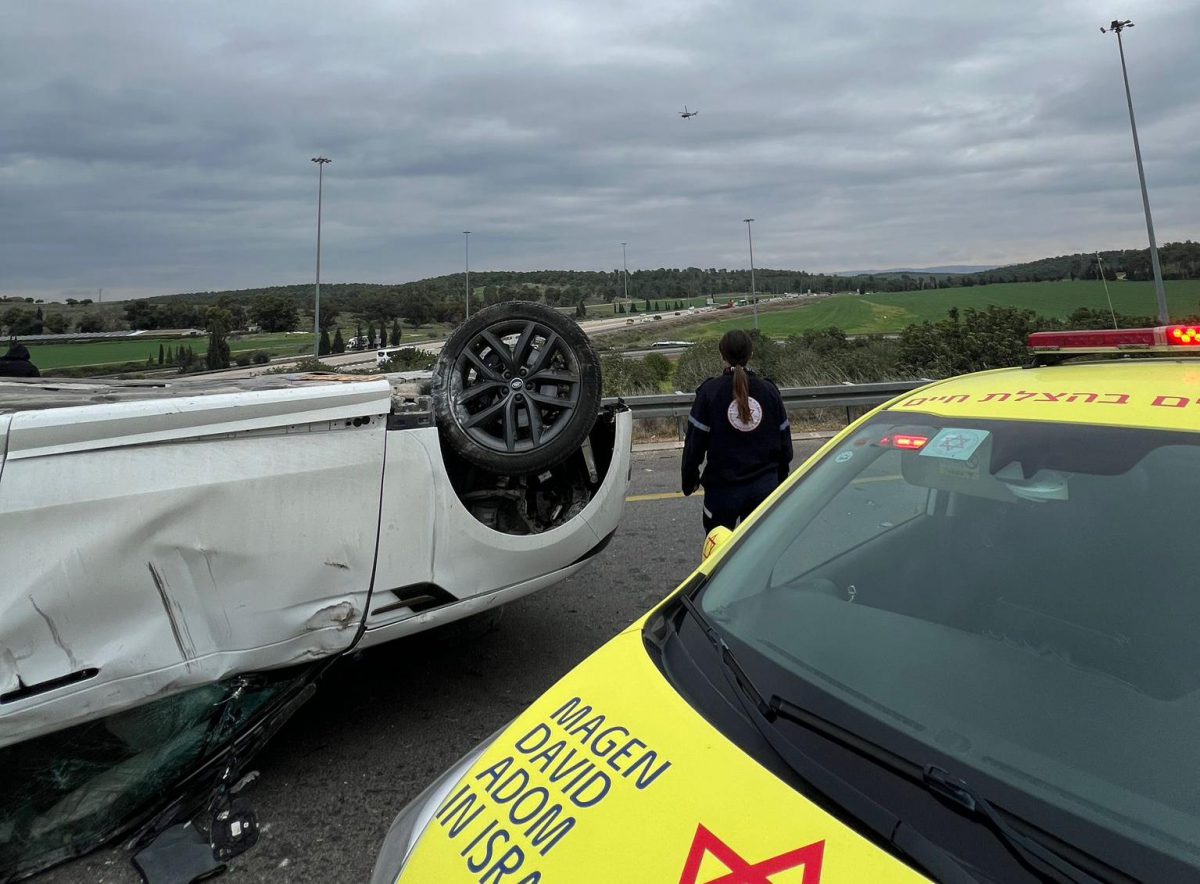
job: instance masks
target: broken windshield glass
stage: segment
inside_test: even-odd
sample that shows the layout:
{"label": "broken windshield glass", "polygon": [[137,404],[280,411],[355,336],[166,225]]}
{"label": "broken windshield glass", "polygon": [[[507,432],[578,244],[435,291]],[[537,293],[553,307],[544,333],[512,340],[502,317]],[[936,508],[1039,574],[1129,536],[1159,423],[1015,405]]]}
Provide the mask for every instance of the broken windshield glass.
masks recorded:
{"label": "broken windshield glass", "polygon": [[[140,707],[0,749],[0,768],[4,773],[4,794],[0,802],[0,882],[15,881],[90,851],[119,836],[145,825],[184,792],[203,795],[213,789],[217,775],[196,781],[195,774],[226,753],[235,742],[269,723],[273,729],[298,705],[297,701],[319,664],[269,674],[234,678],[148,703]],[[249,752],[241,752],[240,764],[249,760]]]}

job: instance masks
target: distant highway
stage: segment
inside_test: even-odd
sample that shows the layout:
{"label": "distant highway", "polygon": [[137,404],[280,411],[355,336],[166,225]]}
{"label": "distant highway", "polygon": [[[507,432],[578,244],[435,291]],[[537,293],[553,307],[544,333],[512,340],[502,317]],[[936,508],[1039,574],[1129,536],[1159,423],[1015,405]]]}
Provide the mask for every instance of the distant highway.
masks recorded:
{"label": "distant highway", "polygon": [[[716,308],[703,307],[688,311],[662,311],[657,314],[643,312],[632,315],[620,315],[598,319],[586,319],[578,324],[590,337],[635,328],[642,330],[648,323],[663,328],[665,338],[671,338],[666,329],[685,320],[694,319],[717,312]],[[372,349],[322,357],[322,362],[329,366],[350,369],[359,369],[376,366],[377,350]],[[296,363],[308,357],[306,355],[274,360],[268,365],[232,368],[217,372],[206,372],[205,376],[240,378],[259,376],[269,370]],[[399,346],[420,349],[435,355],[441,352],[445,341],[403,341]],[[654,351],[667,356],[679,356],[686,348],[646,348],[627,352],[623,355],[639,359]],[[743,316],[753,311],[753,306],[720,309],[721,319],[736,315]],[[654,315],[662,316],[661,320],[653,320]]]}
{"label": "distant highway", "polygon": [[[350,369],[359,369],[376,366],[377,349],[350,352],[322,357],[322,362],[329,366]],[[204,373],[210,377],[242,378],[258,376],[269,370],[296,363],[308,357],[308,355],[284,359],[276,359],[267,365],[231,368],[223,371]],[[619,316],[611,318],[582,321],[580,327],[590,336],[627,328],[631,317]],[[403,341],[399,346],[416,348],[435,355],[443,348],[445,341]],[[636,355],[646,355],[641,351],[636,351]],[[645,316],[644,321],[654,321]],[[669,354],[673,351],[659,351],[654,352],[664,352]],[[644,318],[644,313],[637,318]]]}

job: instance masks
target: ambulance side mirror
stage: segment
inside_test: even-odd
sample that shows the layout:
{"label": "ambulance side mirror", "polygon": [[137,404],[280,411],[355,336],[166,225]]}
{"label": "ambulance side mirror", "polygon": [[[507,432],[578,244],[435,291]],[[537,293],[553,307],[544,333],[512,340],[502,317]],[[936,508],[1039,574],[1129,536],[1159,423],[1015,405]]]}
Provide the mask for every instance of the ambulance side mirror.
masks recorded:
{"label": "ambulance side mirror", "polygon": [[732,535],[733,531],[723,526],[716,526],[707,535],[703,545],[702,554],[702,561],[706,560],[721,546],[725,544]]}

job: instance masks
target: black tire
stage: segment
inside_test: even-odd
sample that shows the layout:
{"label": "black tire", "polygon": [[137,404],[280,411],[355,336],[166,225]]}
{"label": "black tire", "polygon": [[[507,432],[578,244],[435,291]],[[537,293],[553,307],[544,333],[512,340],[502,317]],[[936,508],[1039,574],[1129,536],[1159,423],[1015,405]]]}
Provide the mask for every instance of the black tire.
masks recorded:
{"label": "black tire", "polygon": [[536,472],[558,464],[573,454],[587,438],[597,417],[601,400],[601,375],[599,361],[585,333],[572,319],[550,308],[532,302],[507,302],[480,311],[454,331],[440,354],[432,380],[432,398],[435,417],[445,443],[467,461],[492,472],[509,475]]}

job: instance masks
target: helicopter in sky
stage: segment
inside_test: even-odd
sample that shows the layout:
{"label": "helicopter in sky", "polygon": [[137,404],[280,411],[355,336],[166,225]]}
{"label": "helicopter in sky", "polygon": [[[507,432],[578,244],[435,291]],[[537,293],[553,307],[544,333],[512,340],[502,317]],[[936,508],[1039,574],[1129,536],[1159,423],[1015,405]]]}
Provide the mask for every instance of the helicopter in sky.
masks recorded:
{"label": "helicopter in sky", "polygon": [[680,113],[680,117],[686,119],[698,115],[699,111],[689,111],[685,104],[684,110]]}

